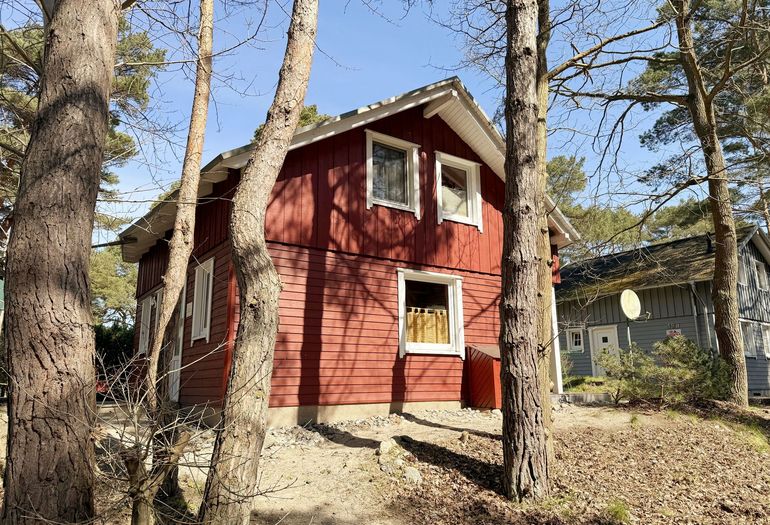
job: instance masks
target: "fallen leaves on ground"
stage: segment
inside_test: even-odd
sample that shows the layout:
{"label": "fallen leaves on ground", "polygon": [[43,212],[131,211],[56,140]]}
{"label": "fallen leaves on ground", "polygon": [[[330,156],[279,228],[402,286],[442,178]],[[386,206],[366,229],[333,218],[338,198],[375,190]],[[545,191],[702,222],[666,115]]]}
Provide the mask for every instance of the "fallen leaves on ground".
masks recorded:
{"label": "fallen leaves on ground", "polygon": [[499,436],[469,433],[462,438],[431,442],[402,438],[401,445],[418,459],[415,464],[422,474],[422,483],[417,486],[394,482],[393,508],[418,524],[618,524],[627,523],[654,524],[770,524],[770,454],[766,439],[770,433],[770,420],[766,411],[754,409],[733,417],[701,411],[696,416],[677,412],[638,414],[628,412],[628,425],[603,427],[599,418],[596,423],[569,427],[555,434],[555,461],[552,467],[553,496],[539,504],[513,505],[499,495],[502,470],[502,450]]}

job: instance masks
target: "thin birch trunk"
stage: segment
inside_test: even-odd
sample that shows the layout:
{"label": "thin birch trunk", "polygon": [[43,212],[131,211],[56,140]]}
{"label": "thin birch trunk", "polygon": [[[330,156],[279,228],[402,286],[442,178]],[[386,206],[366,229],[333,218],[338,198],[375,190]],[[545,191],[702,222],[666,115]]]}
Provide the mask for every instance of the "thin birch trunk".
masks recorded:
{"label": "thin birch trunk", "polygon": [[3,524],[86,522],[94,517],[94,450],[91,433],[95,411],[94,335],[90,299],[89,264],[95,207],[102,167],[115,55],[120,4],[114,0],[58,0],[52,7],[46,29],[46,42],[38,108],[22,167],[7,260],[7,348],[10,373],[10,393],[6,471],[4,479]]}
{"label": "thin birch trunk", "polygon": [[715,268],[712,295],[715,314],[715,328],[721,356],[728,364],[731,375],[730,391],[727,400],[748,407],[748,391],[747,374],[742,337],[740,329],[737,294],[738,280],[738,256],[737,237],[729,188],[728,174],[722,148],[718,136],[712,95],[707,90],[696,55],[692,31],[691,8],[689,0],[675,0],[672,4],[677,11],[676,26],[680,52],[680,59],[688,84],[687,105],[693,120],[694,130],[701,144],[708,176],[708,189],[715,233]]}
{"label": "thin birch trunk", "polygon": [[501,379],[503,399],[503,449],[504,471],[503,490],[509,498],[519,500],[543,498],[549,494],[547,441],[544,417],[538,346],[539,338],[539,269],[542,262],[538,250],[543,200],[544,196],[540,188],[537,151],[538,143],[537,41],[538,13],[536,0],[508,0],[506,7],[507,46],[505,62],[506,84],[505,111],[506,125],[505,200],[503,210],[502,284],[500,310]]}
{"label": "thin birch trunk", "polygon": [[318,0],[295,0],[289,29],[287,46],[273,102],[268,112],[264,128],[244,169],[234,198],[230,224],[233,259],[240,295],[240,318],[220,425],[218,429],[202,504],[199,513],[199,521],[205,524],[236,525],[249,523],[252,499],[257,493],[259,459],[265,435],[275,341],[278,328],[278,302],[281,289],[281,281],[270,257],[265,239],[265,217],[270,194],[281,168],[298,123],[309,79],[315,40],[318,9]]}

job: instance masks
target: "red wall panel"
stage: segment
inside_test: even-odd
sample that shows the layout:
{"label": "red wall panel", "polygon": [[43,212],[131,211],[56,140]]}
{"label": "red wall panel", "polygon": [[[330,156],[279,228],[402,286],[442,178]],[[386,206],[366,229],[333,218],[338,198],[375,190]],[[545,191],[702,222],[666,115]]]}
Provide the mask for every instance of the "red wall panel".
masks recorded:
{"label": "red wall panel", "polygon": [[[396,268],[413,268],[462,275],[466,343],[495,344],[499,328],[498,307],[502,229],[503,182],[485,165],[480,168],[484,233],[473,226],[446,221],[437,225],[435,166],[435,150],[479,162],[479,158],[438,116],[425,120],[419,107],[370,124],[371,129],[420,144],[420,196],[422,216],[418,221],[413,214],[380,206],[366,210],[365,133],[362,127],[288,153],[270,199],[265,226],[271,253],[284,285],[280,301],[281,325],[277,341],[271,406],[318,405],[348,403],[461,400],[464,364],[458,357],[419,355],[398,359]],[[187,303],[192,301],[194,262],[216,257],[210,342],[190,342],[190,318],[186,319],[180,402],[186,405],[220,401],[227,367],[228,345],[238,316],[236,308],[228,308],[233,294],[228,235],[229,206],[239,177],[234,170],[226,181],[216,184],[212,195],[202,201],[196,215],[196,247],[189,272]],[[165,267],[166,241],[162,240],[141,259],[137,297],[157,286]]]}

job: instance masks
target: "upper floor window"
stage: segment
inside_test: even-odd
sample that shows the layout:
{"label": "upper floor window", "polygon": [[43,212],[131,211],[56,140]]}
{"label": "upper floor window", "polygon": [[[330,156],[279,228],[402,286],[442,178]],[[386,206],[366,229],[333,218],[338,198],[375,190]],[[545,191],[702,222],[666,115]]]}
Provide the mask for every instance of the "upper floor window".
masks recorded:
{"label": "upper floor window", "polygon": [[419,198],[419,160],[418,153],[419,145],[400,139],[366,129],[367,151],[367,210],[376,204],[413,212],[419,220],[420,215]]}
{"label": "upper floor window", "polygon": [[192,320],[192,333],[191,342],[200,339],[204,339],[208,342],[210,334],[210,327],[212,300],[212,295],[214,264],[214,258],[210,258],[198,266],[195,271],[193,303]]}
{"label": "upper floor window", "polygon": [[768,276],[765,265],[763,261],[755,260],[754,265],[757,278],[758,287],[762,290],[768,290],[769,287],[768,282]]}
{"label": "upper floor window", "polygon": [[477,226],[479,230],[483,232],[480,181],[480,164],[444,153],[436,152],[437,203],[438,207],[438,222],[449,220]]}
{"label": "upper floor window", "polygon": [[747,278],[746,269],[743,258],[739,256],[738,261],[738,283],[742,285],[747,285]]}

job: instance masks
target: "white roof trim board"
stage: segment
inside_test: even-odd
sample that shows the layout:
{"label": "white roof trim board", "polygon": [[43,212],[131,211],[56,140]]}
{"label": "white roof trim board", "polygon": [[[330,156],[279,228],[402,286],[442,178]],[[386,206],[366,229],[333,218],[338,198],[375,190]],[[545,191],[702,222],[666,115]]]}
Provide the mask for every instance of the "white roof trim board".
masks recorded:
{"label": "white roof trim board", "polygon": [[[448,79],[416,89],[407,93],[362,107],[317,124],[298,128],[289,149],[293,150],[356,128],[362,128],[373,122],[415,107],[426,105],[424,112],[427,118],[438,114],[479,156],[500,178],[504,180],[505,143],[503,137],[457,77]],[[173,198],[158,205],[120,234],[120,239],[126,242],[122,246],[123,259],[129,262],[136,262],[173,226],[176,206]],[[214,184],[227,178],[228,169],[237,169],[245,166],[253,145],[249,144],[218,155],[201,170],[201,182],[198,195],[204,197],[210,194]],[[553,239],[560,247],[579,239],[578,233],[547,195],[546,204],[549,209],[549,226],[559,233]]]}

